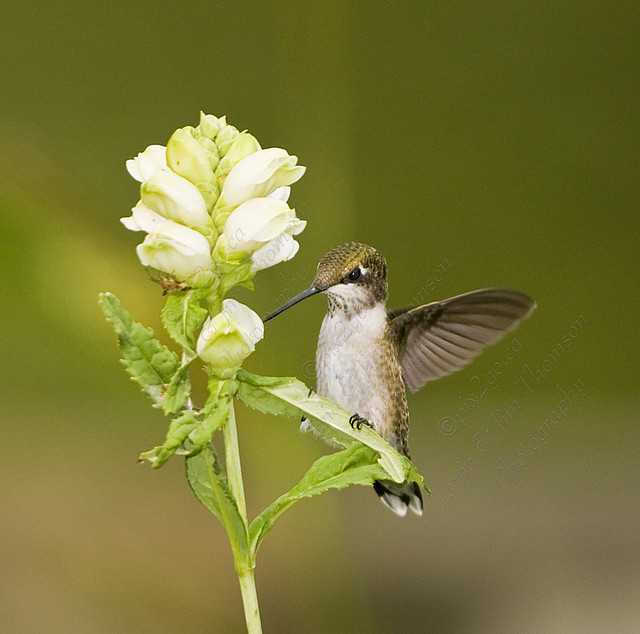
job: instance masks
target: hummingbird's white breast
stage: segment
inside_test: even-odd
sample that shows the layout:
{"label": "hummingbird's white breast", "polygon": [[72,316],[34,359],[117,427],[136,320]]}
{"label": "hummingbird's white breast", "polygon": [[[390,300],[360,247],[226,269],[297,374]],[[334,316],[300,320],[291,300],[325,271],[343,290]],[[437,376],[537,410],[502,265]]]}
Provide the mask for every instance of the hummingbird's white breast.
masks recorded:
{"label": "hummingbird's white breast", "polygon": [[396,414],[394,405],[397,398],[397,385],[391,385],[389,380],[392,375],[396,382],[401,380],[399,366],[396,357],[395,352],[390,344],[386,310],[381,302],[372,307],[351,313],[341,310],[330,310],[325,317],[321,327],[316,357],[317,393],[332,400],[351,412],[367,419],[374,429],[391,442],[396,431],[394,421]]}

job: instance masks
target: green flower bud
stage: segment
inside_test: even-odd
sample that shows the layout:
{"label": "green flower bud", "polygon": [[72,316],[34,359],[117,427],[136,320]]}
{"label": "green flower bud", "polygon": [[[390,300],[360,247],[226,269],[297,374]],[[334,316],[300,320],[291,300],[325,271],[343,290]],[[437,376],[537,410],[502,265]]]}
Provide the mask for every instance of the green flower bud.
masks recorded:
{"label": "green flower bud", "polygon": [[219,197],[219,187],[216,181],[214,180],[206,184],[200,184],[198,188],[201,194],[205,200],[207,206],[207,210],[212,211],[215,207],[216,204]]}
{"label": "green flower bud", "polygon": [[220,159],[217,146],[216,146],[215,142],[205,136],[197,135],[196,137],[198,142],[199,142],[207,153],[210,163],[211,170],[215,170],[219,163]]}
{"label": "green flower bud", "polygon": [[218,177],[229,173],[234,166],[240,161],[248,156],[261,149],[259,142],[250,133],[243,132],[238,135],[230,146],[225,155],[221,160],[216,171]]}
{"label": "green flower bud", "polygon": [[195,185],[207,183],[213,178],[213,174],[210,157],[206,150],[194,137],[192,127],[186,127],[174,131],[167,144],[166,155],[167,165],[175,172]]}
{"label": "green flower bud", "polygon": [[218,273],[220,282],[218,288],[219,293],[224,297],[232,289],[237,286],[242,286],[250,290],[254,290],[253,278],[257,271],[254,266],[252,261],[250,260],[243,263],[233,262],[235,263],[224,262],[221,264],[216,264],[216,270]]}
{"label": "green flower bud", "polygon": [[205,115],[201,110],[200,115],[200,119],[199,132],[206,137],[212,140],[214,140],[222,128],[226,127],[226,118],[225,116],[218,118],[213,115]]}
{"label": "green flower bud", "polygon": [[236,127],[227,124],[224,128],[222,128],[216,137],[215,141],[219,152],[220,157],[224,157],[236,138],[240,134]]}
{"label": "green flower bud", "polygon": [[207,363],[212,374],[221,378],[233,378],[245,359],[255,350],[255,345],[264,335],[264,325],[256,313],[246,306],[234,300],[226,299],[223,303],[223,311],[206,321],[199,336],[196,346],[197,353],[203,361]]}

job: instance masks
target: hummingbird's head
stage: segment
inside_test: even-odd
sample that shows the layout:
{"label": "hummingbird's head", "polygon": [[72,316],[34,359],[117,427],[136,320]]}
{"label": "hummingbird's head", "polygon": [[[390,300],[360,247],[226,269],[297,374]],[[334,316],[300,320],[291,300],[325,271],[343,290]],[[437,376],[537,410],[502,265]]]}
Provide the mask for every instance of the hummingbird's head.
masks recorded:
{"label": "hummingbird's head", "polygon": [[351,242],[339,246],[327,253],[319,262],[313,286],[328,296],[330,309],[340,309],[349,312],[356,312],[371,307],[380,302],[387,302],[386,261],[373,247],[359,243]]}
{"label": "hummingbird's head", "polygon": [[386,302],[387,294],[386,263],[383,257],[372,247],[360,243],[350,242],[339,246],[328,252],[319,262],[316,275],[312,286],[299,294],[264,319],[267,321],[305,298],[318,293],[325,293],[328,297],[330,310],[340,310],[350,313],[356,313],[371,307],[380,302]]}

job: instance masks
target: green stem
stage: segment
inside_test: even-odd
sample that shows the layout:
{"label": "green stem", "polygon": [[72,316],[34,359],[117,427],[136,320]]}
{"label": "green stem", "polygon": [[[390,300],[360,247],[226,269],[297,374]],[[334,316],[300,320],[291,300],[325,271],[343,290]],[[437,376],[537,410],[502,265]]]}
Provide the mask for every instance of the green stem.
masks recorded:
{"label": "green stem", "polygon": [[260,634],[262,631],[256,587],[253,567],[249,567],[242,573],[238,573],[242,596],[247,630],[249,634]]}
{"label": "green stem", "polygon": [[[239,513],[244,522],[245,526],[248,526],[246,504],[239,451],[239,446],[233,400],[231,400],[228,420],[223,429],[227,476],[230,489],[236,501]],[[245,554],[238,552],[234,549],[234,558],[241,589],[247,629],[250,634],[256,634],[262,632],[254,573],[254,561],[250,551]]]}

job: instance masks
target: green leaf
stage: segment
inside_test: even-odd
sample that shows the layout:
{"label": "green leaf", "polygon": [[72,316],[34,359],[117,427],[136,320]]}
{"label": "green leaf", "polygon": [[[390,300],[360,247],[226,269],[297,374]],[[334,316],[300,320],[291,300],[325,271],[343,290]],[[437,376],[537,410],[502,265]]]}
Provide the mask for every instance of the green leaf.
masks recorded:
{"label": "green leaf", "polygon": [[227,530],[237,562],[239,553],[245,561],[249,561],[248,536],[248,528],[240,513],[236,502],[231,492],[213,447],[208,447],[196,455],[186,458],[186,471],[189,484],[197,497],[221,522]]}
{"label": "green leaf", "polygon": [[237,373],[238,387],[237,396],[248,405],[264,412],[295,417],[305,416],[320,433],[324,437],[346,447],[357,441],[380,453],[379,463],[386,472],[385,478],[389,478],[397,482],[414,481],[424,487],[423,479],[409,459],[399,453],[380,436],[367,426],[354,430],[349,421],[352,413],[329,400],[309,392],[308,387],[298,379],[290,378],[260,377],[241,370]]}
{"label": "green leaf", "polygon": [[185,410],[181,415],[173,419],[170,424],[164,444],[145,452],[139,455],[139,460],[145,460],[150,462],[154,468],[159,468],[166,463],[168,459],[182,447],[184,442],[195,429],[202,423],[197,413],[192,410]]}
{"label": "green leaf", "polygon": [[191,386],[189,378],[190,368],[193,359],[180,366],[173,376],[171,381],[166,390],[164,397],[163,410],[165,414],[172,414],[177,412],[184,407],[190,394]]}
{"label": "green leaf", "polygon": [[204,408],[199,412],[189,409],[185,410],[170,423],[165,442],[161,445],[141,454],[138,460],[145,460],[150,462],[155,469],[164,465],[170,457],[176,453],[194,455],[200,452],[208,446],[215,431],[224,425],[228,418],[230,406],[228,397],[220,397],[215,393],[207,402]]}
{"label": "green leaf", "polygon": [[117,297],[110,293],[102,293],[100,297],[100,304],[105,315],[116,331],[124,365],[131,378],[150,396],[156,407],[161,406],[164,396],[164,392],[180,365],[177,356],[169,349],[156,339],[153,331],[134,321],[130,314],[122,307]]}
{"label": "green leaf", "polygon": [[[249,406],[262,412],[277,415],[281,415],[300,418],[301,414],[301,410],[297,407],[269,392],[266,388],[271,388],[276,389],[285,386],[288,382],[296,379],[269,377],[257,377],[262,381],[259,383],[247,382],[257,375],[250,375],[241,369],[237,373],[238,384],[237,397]],[[261,382],[267,379],[271,382]]]}
{"label": "green leaf", "polygon": [[193,443],[193,447],[190,453],[194,454],[202,450],[211,442],[213,434],[226,423],[229,416],[230,408],[230,401],[226,398],[222,398],[217,401],[216,406],[210,409],[206,407],[203,411],[205,415],[201,423],[188,436],[189,440]]}
{"label": "green leaf", "polygon": [[170,293],[162,313],[163,325],[173,340],[184,348],[192,357],[196,356],[195,351],[195,333],[202,325],[208,313],[207,309],[202,306],[200,302],[211,292],[209,288],[201,288]]}
{"label": "green leaf", "polygon": [[273,525],[275,521],[283,512],[300,499],[320,494],[330,489],[342,489],[352,484],[371,485],[377,480],[387,479],[387,473],[378,462],[379,454],[371,448],[359,443],[353,443],[347,449],[318,458],[297,485],[277,499],[258,516],[254,519],[249,528],[250,542],[254,557],[259,545]]}

